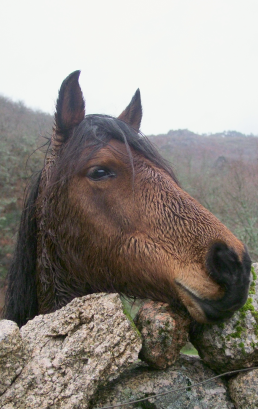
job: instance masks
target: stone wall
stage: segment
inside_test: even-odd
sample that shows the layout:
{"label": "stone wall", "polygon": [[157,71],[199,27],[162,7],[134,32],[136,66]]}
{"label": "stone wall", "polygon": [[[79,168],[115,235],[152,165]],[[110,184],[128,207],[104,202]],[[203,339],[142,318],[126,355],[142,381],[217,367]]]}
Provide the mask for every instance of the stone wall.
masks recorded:
{"label": "stone wall", "polygon": [[[135,319],[135,325],[124,311],[118,294],[96,294],[73,300],[70,304],[54,313],[36,317],[19,330],[15,323],[5,320],[0,321],[0,408],[11,409],[57,409],[84,408],[95,409],[139,399],[148,399],[136,404],[119,406],[125,408],[167,408],[217,409],[232,408],[247,409],[258,408],[258,370],[254,369],[225,378],[217,378],[197,386],[193,385],[229,370],[258,366],[258,263],[253,265],[252,280],[248,302],[231,320],[218,326],[207,326],[203,332],[192,336],[191,341],[198,350],[200,357],[180,355],[180,349],[188,339],[189,321],[177,316],[165,304],[150,302],[143,304]],[[164,394],[154,400],[153,396],[160,393]]]}

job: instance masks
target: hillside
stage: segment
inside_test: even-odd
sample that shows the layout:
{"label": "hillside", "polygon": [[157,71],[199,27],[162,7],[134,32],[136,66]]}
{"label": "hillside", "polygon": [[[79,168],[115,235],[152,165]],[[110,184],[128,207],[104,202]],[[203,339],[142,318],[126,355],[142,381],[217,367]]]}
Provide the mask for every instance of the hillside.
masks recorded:
{"label": "hillside", "polygon": [[[187,130],[171,130],[167,134],[157,135],[151,135],[150,138],[162,153],[172,164],[182,187],[220,218],[234,233],[248,245],[254,261],[258,260],[258,138],[251,135],[247,136],[234,131],[210,135],[198,135]],[[0,287],[4,285],[4,280],[12,255],[17,227],[23,202],[24,190],[31,175],[41,169],[44,157],[44,148],[37,149],[47,141],[44,137],[50,137],[53,119],[50,115],[29,109],[22,103],[16,103],[0,96],[0,248]]]}
{"label": "hillside", "polygon": [[44,149],[37,149],[46,143],[44,136],[50,137],[53,119],[50,115],[40,112],[34,111],[26,107],[21,102],[15,103],[4,97],[0,97],[0,288],[3,283],[7,270],[9,266],[15,240],[15,236],[22,206],[25,187],[31,175],[42,167],[44,156]]}
{"label": "hillside", "polygon": [[216,161],[216,159],[222,156],[227,158],[230,160],[238,160],[241,156],[241,159],[248,162],[257,160],[258,156],[258,138],[253,135],[246,135],[234,131],[230,131],[207,135],[199,135],[187,130],[170,130],[167,134],[151,135],[150,138],[159,148],[163,153],[168,152],[173,155],[173,151],[177,150],[186,151],[191,151],[195,157],[201,157],[204,155],[211,157]]}

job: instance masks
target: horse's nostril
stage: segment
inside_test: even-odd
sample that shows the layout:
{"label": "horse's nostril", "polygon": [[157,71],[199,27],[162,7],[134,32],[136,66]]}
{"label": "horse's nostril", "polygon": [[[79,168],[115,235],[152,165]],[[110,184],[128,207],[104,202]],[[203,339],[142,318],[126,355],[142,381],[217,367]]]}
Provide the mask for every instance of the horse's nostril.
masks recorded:
{"label": "horse's nostril", "polygon": [[249,281],[251,266],[251,261],[247,251],[244,252],[242,261],[240,260],[238,255],[234,249],[230,247],[224,242],[214,242],[210,248],[207,254],[206,263],[206,267],[210,277],[219,284],[223,286],[232,286],[232,284],[236,283],[248,286],[249,285]]}
{"label": "horse's nostril", "polygon": [[207,255],[206,265],[209,275],[213,280],[223,287],[224,291],[224,294],[222,298],[217,300],[198,300],[205,313],[208,321],[213,322],[219,321],[231,317],[233,313],[243,306],[247,300],[250,281],[251,261],[247,251],[245,250],[241,261],[234,249],[229,247],[224,242],[217,242],[212,245]]}

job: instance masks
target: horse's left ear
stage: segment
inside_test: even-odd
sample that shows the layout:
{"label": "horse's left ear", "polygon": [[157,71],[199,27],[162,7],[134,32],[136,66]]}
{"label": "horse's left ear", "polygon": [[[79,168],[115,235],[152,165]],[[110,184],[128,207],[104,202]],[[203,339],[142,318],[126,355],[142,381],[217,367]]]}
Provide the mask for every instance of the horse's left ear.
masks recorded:
{"label": "horse's left ear", "polygon": [[60,145],[68,140],[74,127],[80,123],[84,119],[85,115],[85,105],[81,89],[79,83],[79,79],[80,71],[75,71],[68,76],[63,82],[60,89],[58,98],[56,106],[55,121],[55,130],[56,136],[54,136],[54,145]]}
{"label": "horse's left ear", "polygon": [[137,132],[139,131],[142,117],[142,111],[141,100],[140,91],[141,90],[137,89],[130,103],[124,111],[119,115],[118,119],[123,121],[134,128]]}

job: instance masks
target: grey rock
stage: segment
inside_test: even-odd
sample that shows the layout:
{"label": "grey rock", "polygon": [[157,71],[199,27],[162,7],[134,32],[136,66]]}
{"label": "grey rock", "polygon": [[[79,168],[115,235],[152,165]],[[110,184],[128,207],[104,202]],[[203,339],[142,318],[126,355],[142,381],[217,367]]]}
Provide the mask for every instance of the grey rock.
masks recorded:
{"label": "grey rock", "polygon": [[137,359],[141,344],[141,340],[139,334],[123,313],[121,301],[117,294],[94,294],[73,300],[70,304],[51,314],[41,315],[28,322],[21,330],[23,341],[30,358],[16,379],[0,398],[0,408],[11,409],[17,408],[21,409],[44,408],[58,409],[87,408],[90,400],[98,387],[106,382],[114,379],[133,362]]}
{"label": "grey rock", "polygon": [[258,409],[258,369],[248,371],[247,373],[241,373],[229,381],[229,389],[231,397],[234,402],[237,409]]}
{"label": "grey rock", "polygon": [[[258,263],[254,264],[253,279],[247,304],[230,320],[224,324],[206,328],[202,334],[195,334],[191,340],[199,352],[203,359],[179,355],[179,350],[186,341],[189,322],[171,312],[166,304],[145,301],[135,320],[142,334],[144,346],[141,351],[141,341],[139,333],[131,320],[125,316],[119,296],[115,294],[95,294],[77,299],[55,313],[37,317],[25,325],[20,331],[15,323],[6,320],[0,321],[0,409],[7,409],[78,409],[82,408],[95,409],[148,397],[147,401],[127,406],[121,408],[182,409],[249,409],[258,408],[258,370],[254,369],[247,373],[242,373],[230,379],[228,386],[219,378],[198,386],[192,385],[216,375],[208,366],[220,372],[258,365]],[[137,361],[140,349],[140,355],[148,364]],[[159,393],[166,393],[157,399],[152,397]],[[137,310],[143,301],[136,305],[134,300],[133,306]],[[150,365],[156,368],[167,368],[160,370],[153,370]]]}
{"label": "grey rock", "polygon": [[139,358],[147,363],[154,368],[159,369],[164,369],[172,365],[178,358],[181,350],[188,340],[188,336],[190,320],[182,317],[172,311],[168,304],[157,302],[149,301],[144,303],[135,318],[134,321],[142,337],[142,347]]}
{"label": "grey rock", "polygon": [[228,321],[219,325],[207,326],[202,333],[192,335],[191,340],[204,362],[212,368],[219,372],[228,371],[248,367],[252,367],[258,365],[258,263],[254,263],[252,271],[252,280],[247,303]]}
{"label": "grey rock", "polygon": [[4,393],[11,384],[16,377],[20,374],[24,365],[26,361],[27,355],[23,341],[17,324],[11,321],[7,320],[1,320],[0,323],[0,395]]}
{"label": "grey rock", "polygon": [[[227,388],[221,379],[212,380],[205,384],[193,387],[194,384],[215,376],[215,373],[204,365],[198,357],[189,357],[182,354],[174,365],[164,370],[153,370],[144,363],[138,363],[133,365],[130,369],[125,371],[118,379],[104,388],[100,388],[90,408],[95,409],[128,402],[137,399],[148,398],[147,401],[121,406],[121,409],[143,408],[158,409],[234,409],[234,405],[228,394]],[[173,392],[157,398],[156,400],[152,398],[155,394],[168,392],[173,390]]]}

